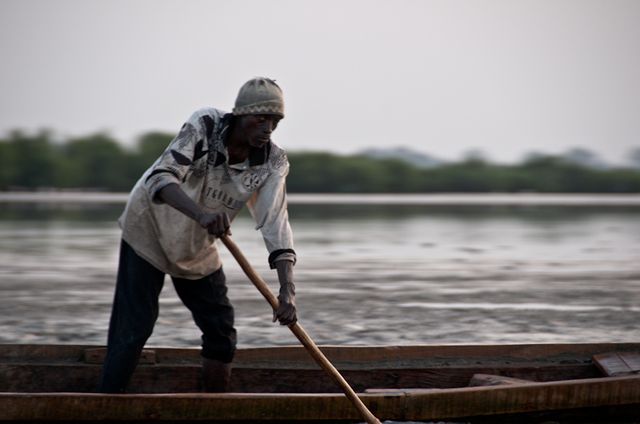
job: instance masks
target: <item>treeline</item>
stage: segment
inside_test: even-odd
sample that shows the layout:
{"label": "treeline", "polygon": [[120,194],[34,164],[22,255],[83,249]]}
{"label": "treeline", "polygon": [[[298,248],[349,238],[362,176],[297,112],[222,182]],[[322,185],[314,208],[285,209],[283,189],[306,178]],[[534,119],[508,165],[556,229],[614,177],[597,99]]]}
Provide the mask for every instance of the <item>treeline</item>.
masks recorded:
{"label": "treeline", "polygon": [[153,163],[173,138],[172,134],[153,132],[147,133],[138,139],[134,148],[126,149],[116,140],[105,133],[101,133],[60,141],[54,140],[50,132],[42,131],[35,135],[28,135],[15,130],[8,137],[0,140],[0,190],[28,190],[52,188],[115,191],[129,191],[147,167]]}
{"label": "treeline", "polygon": [[[631,169],[595,169],[584,167],[555,156],[538,156],[530,158],[517,165],[496,165],[477,157],[428,169],[419,168],[399,160],[370,158],[363,156],[344,156],[327,153],[290,152],[291,171],[288,180],[289,192],[402,193],[462,192],[564,192],[587,193],[640,193],[640,171]],[[173,138],[173,134],[150,132],[140,137],[132,148],[127,148],[107,134],[101,133],[61,141],[55,140],[51,132],[41,131],[33,136],[15,131],[0,141],[0,190],[77,189],[115,191],[128,191],[148,166],[152,164]]]}
{"label": "treeline", "polygon": [[538,156],[528,159],[517,165],[496,165],[480,159],[471,159],[427,169],[417,168],[398,160],[376,160],[360,156],[338,156],[326,153],[290,153],[291,171],[287,184],[290,192],[404,193],[477,192],[604,193],[640,193],[640,171],[631,169],[616,169],[598,170],[575,164],[554,156]]}

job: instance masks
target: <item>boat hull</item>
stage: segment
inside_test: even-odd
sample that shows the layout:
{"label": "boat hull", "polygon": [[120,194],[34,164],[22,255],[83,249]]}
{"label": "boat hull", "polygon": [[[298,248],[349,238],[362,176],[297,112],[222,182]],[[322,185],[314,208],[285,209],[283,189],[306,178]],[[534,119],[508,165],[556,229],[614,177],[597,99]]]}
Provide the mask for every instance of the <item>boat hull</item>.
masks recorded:
{"label": "boat hull", "polygon": [[[359,414],[328,377],[297,347],[250,349],[239,351],[234,370],[234,394],[200,394],[199,357],[196,349],[155,349],[147,350],[132,382],[132,389],[141,393],[114,395],[92,393],[98,377],[104,352],[102,348],[82,346],[5,346],[0,346],[0,421],[53,421],[231,421],[242,422],[273,421],[359,421]],[[327,347],[321,348],[358,392],[374,391],[360,394],[363,402],[379,419],[402,421],[464,420],[468,422],[508,422],[516,418],[581,419],[585,422],[624,422],[640,415],[640,376],[603,377],[591,359],[595,353],[640,351],[640,344],[583,344],[577,345],[442,346],[370,347]],[[489,387],[465,387],[473,375],[479,373],[503,375],[530,381]]]}

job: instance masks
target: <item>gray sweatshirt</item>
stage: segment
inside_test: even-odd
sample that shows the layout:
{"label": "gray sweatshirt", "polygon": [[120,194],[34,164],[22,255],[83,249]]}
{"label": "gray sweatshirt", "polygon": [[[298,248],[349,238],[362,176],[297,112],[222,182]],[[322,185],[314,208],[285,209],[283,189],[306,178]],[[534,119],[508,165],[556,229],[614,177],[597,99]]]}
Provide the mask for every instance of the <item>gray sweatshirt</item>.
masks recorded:
{"label": "gray sweatshirt", "polygon": [[271,142],[261,149],[252,149],[249,157],[244,163],[230,165],[224,139],[229,127],[229,115],[214,108],[204,108],[195,112],[183,126],[180,132],[157,161],[146,171],[134,187],[119,222],[123,232],[122,237],[138,254],[160,270],[172,276],[189,279],[198,279],[210,274],[220,268],[222,264],[215,243],[216,237],[209,234],[195,221],[162,201],[156,196],[160,189],[171,183],[178,183],[184,192],[207,212],[226,212],[232,221],[246,203],[263,236],[269,256],[269,262],[272,268],[278,260],[296,261],[291,230],[288,219],[285,181],[289,170],[289,164],[284,150]]}

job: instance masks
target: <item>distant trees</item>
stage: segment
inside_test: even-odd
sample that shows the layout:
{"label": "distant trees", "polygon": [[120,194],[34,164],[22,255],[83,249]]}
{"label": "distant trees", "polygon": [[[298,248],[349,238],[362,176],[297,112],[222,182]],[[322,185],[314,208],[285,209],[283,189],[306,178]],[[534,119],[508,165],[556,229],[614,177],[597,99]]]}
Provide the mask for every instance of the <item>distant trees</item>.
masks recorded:
{"label": "distant trees", "polygon": [[51,134],[46,131],[41,131],[35,135],[29,136],[19,131],[13,131],[7,141],[0,143],[1,161],[2,170],[0,186],[18,185],[30,188],[51,186],[55,182],[60,163],[56,147],[51,141]]}
{"label": "distant trees", "polygon": [[339,156],[326,153],[290,153],[291,170],[287,183],[290,192],[398,193],[479,192],[538,192],[542,193],[565,192],[588,193],[640,193],[640,171],[629,169],[592,169],[569,162],[562,158],[553,156],[541,156],[533,157],[518,165],[497,165],[486,162],[483,158],[472,155],[461,162],[445,164],[434,168],[417,168],[397,160],[378,160],[360,156]]}
{"label": "distant trees", "polygon": [[72,139],[59,148],[61,154],[58,179],[58,186],[74,188],[80,182],[82,186],[100,189],[105,188],[116,190],[125,190],[129,187],[130,179],[128,173],[130,166],[131,156],[126,153],[116,141],[104,133]]}
{"label": "distant trees", "polygon": [[126,150],[115,139],[104,133],[99,133],[71,139],[61,143],[55,140],[49,131],[41,131],[34,135],[28,135],[15,130],[7,138],[0,140],[0,190],[19,189],[27,190],[53,188],[127,191],[146,169],[162,153],[174,135],[155,132],[148,133],[139,138],[134,149]]}
{"label": "distant trees", "polygon": [[[473,152],[457,163],[445,163],[431,167],[419,167],[399,159],[378,159],[363,155],[342,156],[324,152],[289,152],[291,169],[287,184],[289,192],[398,193],[478,192],[563,192],[640,193],[640,169],[631,167],[614,169],[590,167],[583,163],[593,159],[587,152],[576,150],[571,158],[539,154],[530,156],[518,165],[501,165],[490,163],[481,153]],[[0,141],[0,190],[31,190],[52,188],[121,191],[128,191],[142,174],[161,154],[175,135],[168,133],[150,132],[140,136],[132,148],[126,149],[108,134],[98,133],[63,141],[55,140],[51,132],[41,131],[31,136],[15,130]],[[640,164],[640,149],[632,158]]]}
{"label": "distant trees", "polygon": [[310,193],[333,192],[355,193],[362,192],[408,192],[417,191],[421,174],[419,169],[396,159],[373,159],[363,156],[341,156],[323,152],[314,153],[288,153],[291,166],[290,174],[287,180],[288,190],[292,192],[306,192]]}

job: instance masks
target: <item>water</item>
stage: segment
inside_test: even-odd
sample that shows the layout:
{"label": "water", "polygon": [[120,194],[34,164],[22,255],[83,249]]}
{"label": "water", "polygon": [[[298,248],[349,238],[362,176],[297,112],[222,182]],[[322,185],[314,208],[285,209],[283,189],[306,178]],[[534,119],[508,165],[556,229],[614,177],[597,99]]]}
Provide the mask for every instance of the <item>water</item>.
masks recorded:
{"label": "water", "polygon": [[[300,321],[318,344],[362,345],[415,344],[460,344],[639,341],[640,330],[640,207],[485,206],[387,205],[358,205],[294,204],[289,207],[299,260],[295,270]],[[115,278],[120,233],[115,221],[122,206],[105,204],[66,205],[1,203],[0,208],[0,343],[105,343]],[[285,328],[271,322],[270,309],[222,246],[230,297],[235,307],[240,347],[298,344]],[[167,279],[161,298],[160,316],[149,346],[199,347],[201,335]],[[246,213],[233,224],[233,238],[257,270],[276,289],[276,273],[268,269],[263,241]]]}

